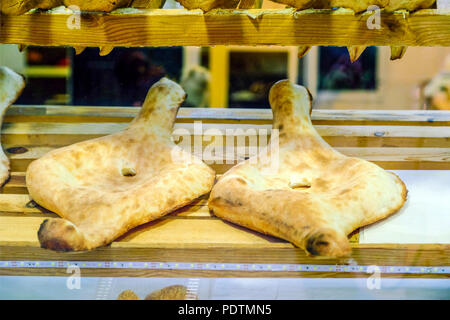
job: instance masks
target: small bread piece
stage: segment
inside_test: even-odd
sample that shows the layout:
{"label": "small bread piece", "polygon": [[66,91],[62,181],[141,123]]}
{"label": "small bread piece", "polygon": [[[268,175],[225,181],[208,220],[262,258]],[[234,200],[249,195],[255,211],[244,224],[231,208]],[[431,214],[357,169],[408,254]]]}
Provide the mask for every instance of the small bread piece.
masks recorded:
{"label": "small bread piece", "polygon": [[[22,92],[25,86],[25,82],[24,77],[16,73],[12,70],[7,67],[0,67],[0,124],[2,124],[5,113],[9,106],[15,102]],[[9,177],[10,164],[8,158],[5,154],[2,147],[0,145],[0,186],[4,186],[3,185]]]}
{"label": "small bread piece", "polygon": [[368,46],[351,46],[347,47],[349,53],[350,61],[353,63],[358,60],[367,47]]}
{"label": "small bread piece", "polygon": [[81,11],[91,11],[110,12],[118,8],[126,7],[131,4],[132,1],[128,0],[98,0],[94,1],[78,0],[64,0],[64,5],[68,7],[71,6],[75,6],[79,7]]}
{"label": "small bread piece", "polygon": [[206,12],[216,8],[227,9],[233,9],[237,7],[240,1],[241,0],[177,0],[181,5],[187,9],[193,10],[194,9],[200,9]]}
{"label": "small bread piece", "polygon": [[429,8],[433,6],[436,1],[434,0],[272,0],[272,1],[285,4],[298,9],[307,9],[311,8],[318,9],[322,9],[339,8],[339,7],[351,9],[358,13],[360,12],[367,11],[369,7],[374,5],[389,12],[391,11],[402,10],[414,11],[420,9]]}
{"label": "small bread piece", "polygon": [[140,299],[134,291],[130,290],[125,290],[121,292],[117,298],[117,300],[140,300]]}
{"label": "small bread piece", "polygon": [[198,159],[175,145],[172,139],[172,129],[178,109],[185,97],[183,89],[173,81],[163,78],[150,88],[139,115],[134,119],[127,129],[117,133],[54,150],[29,165],[26,175],[26,182],[31,197],[40,205],[55,212],[64,219],[54,218],[45,220],[40,227],[38,234],[41,247],[61,251],[77,251],[88,250],[106,245],[136,226],[155,220],[187,204],[210,191],[215,179],[214,171]]}
{"label": "small bread piece", "polygon": [[0,0],[0,12],[6,15],[20,15],[25,13],[32,9],[51,9],[60,6],[65,5],[66,7],[73,6],[79,7],[81,11],[89,11],[110,12],[118,8],[131,7],[142,9],[152,9],[161,8],[164,4],[166,0],[95,0],[97,1],[89,0]]}
{"label": "small bread piece", "polygon": [[149,294],[145,297],[145,300],[186,300],[187,292],[187,287],[182,285],[172,285],[159,290],[157,290]]}
{"label": "small bread piece", "polygon": [[356,12],[361,12],[367,10],[369,6],[373,5],[377,5],[378,7],[383,8],[389,4],[389,0],[332,0],[272,0],[272,1],[284,4],[299,9],[308,9],[312,8],[317,9],[328,9],[337,7],[348,8],[353,10]]}
{"label": "small bread piece", "polygon": [[396,60],[400,59],[404,56],[406,52],[408,47],[406,46],[391,46],[391,55],[390,60]]}
{"label": "small bread piece", "polygon": [[63,0],[0,0],[0,13],[7,15],[20,15],[25,13],[32,9],[49,9],[63,5]]}
{"label": "small bread piece", "polygon": [[392,11],[401,10],[414,11],[416,10],[429,8],[433,6],[435,4],[436,0],[390,0],[389,5],[385,7],[386,11]]}
{"label": "small bread piece", "polygon": [[343,257],[350,254],[351,250],[347,236],[357,228],[373,223],[394,213],[401,208],[406,200],[407,192],[405,185],[397,176],[368,161],[343,155],[327,144],[316,131],[311,122],[311,96],[307,89],[284,80],[276,83],[270,90],[269,98],[274,117],[273,128],[279,130],[279,143],[274,142],[274,132],[267,150],[261,151],[258,155],[238,164],[223,175],[212,189],[209,200],[209,207],[218,217],[257,231],[284,239],[305,250],[308,254],[332,257]]}
{"label": "small bread piece", "polygon": [[133,8],[142,9],[156,9],[161,8],[164,6],[165,2],[165,0],[135,0],[132,2],[132,6]]}

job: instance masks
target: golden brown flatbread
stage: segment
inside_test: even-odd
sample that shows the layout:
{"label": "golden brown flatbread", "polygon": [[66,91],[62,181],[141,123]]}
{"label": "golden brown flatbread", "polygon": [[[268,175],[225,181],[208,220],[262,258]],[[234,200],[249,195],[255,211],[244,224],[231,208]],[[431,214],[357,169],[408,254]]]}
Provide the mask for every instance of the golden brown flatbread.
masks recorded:
{"label": "golden brown flatbread", "polygon": [[20,15],[25,13],[32,9],[50,9],[62,5],[63,0],[0,0],[0,13],[7,15]]}
{"label": "golden brown flatbread", "polygon": [[433,6],[436,1],[434,0],[360,0],[289,0],[272,0],[272,1],[288,5],[295,8],[302,9],[307,9],[311,8],[320,9],[339,8],[339,7],[352,9],[356,12],[360,12],[368,10],[369,7],[375,5],[387,11],[403,10],[414,11],[420,9],[429,8]]}
{"label": "golden brown flatbread", "polygon": [[110,12],[116,9],[121,8],[130,7],[142,9],[161,8],[164,4],[166,0],[87,0],[0,0],[0,12],[7,15],[20,15],[25,13],[32,9],[50,9],[64,5],[67,7],[72,6],[78,6],[80,11],[103,12]]}
{"label": "golden brown flatbread", "polygon": [[[25,82],[24,77],[16,73],[8,67],[0,67],[0,124],[2,124],[5,113],[9,106],[15,102],[20,95],[23,90],[25,86]],[[2,147],[0,145],[0,186],[2,186],[7,180],[9,178],[10,164],[8,157],[5,154]]]}
{"label": "golden brown flatbread", "polygon": [[394,174],[386,171],[374,164],[361,159],[346,156],[335,150],[324,141],[312,125],[310,117],[311,107],[311,97],[307,89],[284,80],[277,83],[271,88],[269,98],[274,117],[273,128],[279,130],[278,145],[273,131],[268,149],[261,151],[258,155],[238,164],[223,175],[212,189],[209,201],[209,208],[219,217],[248,228],[284,239],[306,250],[309,254],[333,257],[347,256],[351,252],[347,235],[358,228],[375,222],[392,214],[401,208],[406,200],[407,190],[403,182]]}
{"label": "golden brown flatbread", "polygon": [[[198,300],[198,297],[194,294],[189,294],[186,286],[180,285],[170,285],[172,286],[165,287],[161,289],[153,291],[146,296],[144,300]],[[119,295],[116,300],[140,300],[139,296],[135,292],[131,290],[123,290]]]}
{"label": "golden brown flatbread", "polygon": [[37,233],[42,248],[64,251],[75,251],[88,250],[106,245],[132,228],[156,219],[186,205],[198,197],[210,191],[215,179],[214,171],[198,159],[175,145],[171,136],[173,124],[179,107],[185,97],[183,89],[173,81],[163,78],[150,89],[140,112],[127,129],[111,135],[78,143],[52,151],[30,164],[26,174],[26,182],[30,195],[38,204],[57,213],[62,219],[54,218],[45,220]]}
{"label": "golden brown flatbread", "polygon": [[232,9],[237,7],[240,1],[241,0],[177,0],[184,8],[192,10],[193,9],[200,9],[206,12],[206,11],[210,11],[210,10],[219,8],[224,9]]}
{"label": "golden brown flatbread", "polygon": [[[152,292],[148,294],[145,298],[145,300],[186,300],[188,293],[187,287],[182,285],[172,285]],[[192,297],[195,298],[191,300],[196,300],[196,297]]]}

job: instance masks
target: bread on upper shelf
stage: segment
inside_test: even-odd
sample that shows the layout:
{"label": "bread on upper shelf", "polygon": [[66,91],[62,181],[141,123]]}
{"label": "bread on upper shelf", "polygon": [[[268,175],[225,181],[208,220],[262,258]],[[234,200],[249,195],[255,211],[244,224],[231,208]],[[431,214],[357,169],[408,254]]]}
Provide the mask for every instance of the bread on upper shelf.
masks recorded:
{"label": "bread on upper shelf", "polygon": [[312,8],[319,9],[340,8],[339,7],[352,9],[356,12],[360,12],[367,11],[370,7],[375,5],[381,9],[384,9],[388,11],[404,10],[413,11],[420,9],[429,8],[435,4],[436,0],[272,0],[272,1],[288,5],[295,8],[302,9],[308,9]]}
{"label": "bread on upper shelf", "polygon": [[110,12],[116,9],[129,7],[147,9],[161,8],[164,4],[166,0],[100,0],[96,1],[86,0],[0,0],[0,12],[7,15],[18,15],[23,14],[33,9],[51,9],[63,5],[67,7],[76,6],[82,11],[87,11]]}
{"label": "bread on upper shelf", "polygon": [[[63,5],[67,7],[71,6],[75,6],[79,7],[81,11],[89,11],[110,12],[116,9],[129,7],[146,9],[163,7],[165,0],[100,0],[96,1],[86,0],[2,0],[0,3],[0,12],[4,14],[13,15],[19,15],[27,12],[32,9],[51,9]],[[362,12],[368,10],[369,7],[374,5],[382,9],[389,11],[403,10],[414,11],[420,9],[433,7],[436,1],[434,0],[363,0],[359,1],[355,0],[272,0],[272,1],[300,9],[320,9],[335,8],[339,7],[352,9],[356,12]],[[258,7],[260,3],[258,0],[177,0],[181,5],[187,9],[200,9],[206,12],[216,8],[227,9],[239,8],[244,9]]]}

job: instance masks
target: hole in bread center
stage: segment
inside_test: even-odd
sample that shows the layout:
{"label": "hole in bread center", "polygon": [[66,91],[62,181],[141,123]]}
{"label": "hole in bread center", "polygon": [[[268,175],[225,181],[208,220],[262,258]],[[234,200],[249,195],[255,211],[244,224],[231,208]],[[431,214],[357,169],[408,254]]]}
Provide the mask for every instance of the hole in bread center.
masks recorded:
{"label": "hole in bread center", "polygon": [[289,187],[292,189],[306,189],[311,188],[311,184],[309,180],[310,179],[307,179],[299,177],[291,177],[289,183]]}
{"label": "hole in bread center", "polygon": [[136,175],[136,170],[133,168],[122,168],[121,170],[121,174],[124,176],[128,177],[132,177]]}
{"label": "hole in bread center", "polygon": [[306,189],[311,188],[311,185],[300,184],[298,185],[290,185],[290,188],[295,189]]}

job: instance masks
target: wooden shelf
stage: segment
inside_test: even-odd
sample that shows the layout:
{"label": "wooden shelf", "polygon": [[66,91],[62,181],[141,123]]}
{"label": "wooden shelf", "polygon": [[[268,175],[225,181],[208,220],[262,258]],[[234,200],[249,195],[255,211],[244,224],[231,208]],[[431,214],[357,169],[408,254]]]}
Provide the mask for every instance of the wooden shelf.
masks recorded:
{"label": "wooden shelf", "polygon": [[[115,241],[109,246],[87,252],[75,253],[59,253],[40,248],[36,233],[43,220],[57,215],[32,203],[26,187],[25,172],[29,163],[57,147],[119,131],[136,116],[139,108],[111,107],[30,106],[12,106],[7,112],[2,132],[3,147],[11,161],[11,178],[0,190],[0,260],[23,261],[117,261],[215,263],[319,264],[324,265],[349,264],[355,261],[360,265],[397,266],[447,266],[450,252],[450,245],[440,244],[359,244],[359,232],[354,232],[350,239],[352,246],[352,259],[326,259],[310,257],[288,242],[243,228],[224,221],[212,215],[207,208],[207,194],[189,205],[156,221],[137,227]],[[360,157],[374,162],[387,169],[411,169],[450,170],[450,151],[448,140],[450,125],[450,112],[440,111],[366,111],[314,110],[312,116],[314,124],[329,143],[345,154]],[[259,271],[243,272],[236,271],[119,269],[83,269],[84,276],[192,277],[367,277],[367,273],[327,272],[282,272]],[[181,108],[178,114],[176,126],[190,130],[194,121],[203,121],[204,130],[209,126],[223,130],[231,128],[269,128],[272,120],[271,110],[213,109]],[[65,275],[65,268],[9,268],[1,267],[0,273],[4,275]],[[382,275],[388,277],[409,277],[448,278],[448,274],[399,274]],[[233,164],[212,164],[218,175],[223,173]],[[205,132],[204,141],[211,141],[208,136]]]}
{"label": "wooden shelf", "polygon": [[299,11],[289,9],[214,10],[205,14],[201,10],[169,9],[154,9],[112,14],[90,13],[82,14],[80,18],[80,28],[69,29],[67,24],[72,15],[65,13],[30,13],[19,16],[1,16],[0,43],[5,43],[50,46],[76,46],[80,47],[123,46],[131,47],[144,46],[167,46],[272,45],[290,46],[307,45],[347,46],[351,45],[406,46],[450,46],[450,12],[433,9],[421,10],[414,13],[399,12],[389,13],[381,12],[381,28],[369,30],[367,26],[367,20],[372,13],[355,14],[348,10],[309,10]]}

